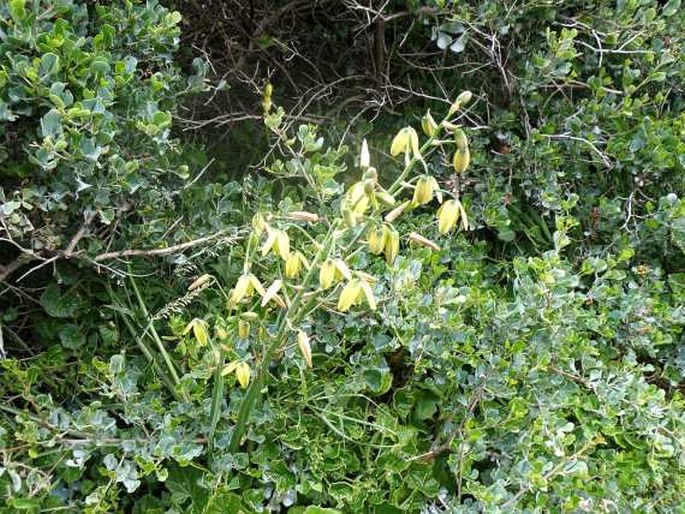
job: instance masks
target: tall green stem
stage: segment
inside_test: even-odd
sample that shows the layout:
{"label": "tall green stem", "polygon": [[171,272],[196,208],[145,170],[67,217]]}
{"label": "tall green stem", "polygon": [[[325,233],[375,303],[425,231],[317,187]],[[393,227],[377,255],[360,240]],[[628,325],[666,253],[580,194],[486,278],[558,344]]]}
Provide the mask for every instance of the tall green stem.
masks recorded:
{"label": "tall green stem", "polygon": [[272,342],[267,345],[261,364],[241,403],[236,424],[231,439],[229,450],[233,452],[237,451],[247,428],[247,423],[256,403],[257,397],[262,388],[274,353],[287,340],[288,319],[296,318],[304,292],[315,276],[317,268],[330,253],[334,239],[333,235],[338,226],[335,222],[329,230],[322,245],[304,279],[301,290],[295,295],[289,307],[283,316],[279,319],[277,330]]}
{"label": "tall green stem", "polygon": [[181,399],[176,392],[175,385],[167,375],[163,368],[159,363],[157,359],[153,353],[136,333],[136,329],[126,315],[123,315],[122,317],[132,337],[133,337],[146,358],[152,365],[157,375],[171,393],[177,400]]}
{"label": "tall green stem", "polygon": [[224,377],[223,373],[224,361],[224,353],[220,347],[217,348],[217,360],[214,376],[212,398],[210,429],[208,439],[208,446],[210,457],[213,452],[215,431],[220,417],[221,409],[221,402],[224,392]]}
{"label": "tall green stem", "polygon": [[154,326],[152,318],[150,316],[142,297],[132,276],[129,277],[137,299],[145,317],[148,322],[148,326],[153,339],[154,340],[175,384],[178,384],[180,381],[174,365],[165,347]]}
{"label": "tall green stem", "polygon": [[[388,192],[392,195],[396,194],[401,188],[403,182],[416,164],[419,160],[416,156],[412,156],[412,157],[407,164],[401,173],[398,177],[388,189]],[[434,137],[431,137],[420,149],[419,153],[423,155],[426,150],[431,147]]]}

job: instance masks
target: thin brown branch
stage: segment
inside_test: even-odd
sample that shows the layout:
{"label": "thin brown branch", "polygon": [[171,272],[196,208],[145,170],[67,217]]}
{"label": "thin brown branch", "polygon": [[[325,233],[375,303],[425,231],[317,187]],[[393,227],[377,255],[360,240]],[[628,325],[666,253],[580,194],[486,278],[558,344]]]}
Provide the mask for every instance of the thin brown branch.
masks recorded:
{"label": "thin brown branch", "polygon": [[21,253],[18,257],[8,264],[4,266],[0,265],[0,282],[4,282],[10,275],[29,262],[30,262],[36,258],[29,253]]}
{"label": "thin brown branch", "polygon": [[93,214],[86,216],[86,219],[82,225],[76,233],[70,242],[66,249],[62,254],[64,258],[69,259],[72,255],[75,249],[79,242],[85,234],[93,218]]}
{"label": "thin brown branch", "polygon": [[[165,256],[180,252],[187,249],[207,243],[225,236],[230,232],[227,229],[214,234],[165,248],[141,249],[130,249],[100,254],[94,258],[95,263],[113,259],[137,256]],[[232,237],[232,242],[238,241],[241,237],[235,234]]]}

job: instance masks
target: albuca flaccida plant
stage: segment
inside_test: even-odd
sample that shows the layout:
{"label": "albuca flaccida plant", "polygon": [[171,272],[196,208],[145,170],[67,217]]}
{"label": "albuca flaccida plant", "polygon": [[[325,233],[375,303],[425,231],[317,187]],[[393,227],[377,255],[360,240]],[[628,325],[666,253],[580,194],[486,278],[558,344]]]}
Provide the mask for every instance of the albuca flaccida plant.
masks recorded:
{"label": "albuca flaccida plant", "polygon": [[[400,165],[400,172],[391,184],[383,186],[365,139],[362,143],[358,160],[357,180],[332,200],[321,194],[318,204],[306,210],[291,210],[285,213],[259,212],[253,215],[251,233],[244,243],[242,271],[230,288],[223,287],[209,274],[202,276],[191,288],[213,284],[221,291],[226,303],[224,314],[208,319],[193,318],[182,331],[190,346],[205,348],[211,352],[214,366],[210,445],[219,420],[228,377],[236,378],[237,386],[246,389],[231,438],[230,451],[237,451],[245,435],[250,416],[268,377],[270,366],[285,355],[299,355],[305,367],[314,367],[312,346],[318,337],[311,323],[317,310],[343,314],[356,308],[376,311],[381,301],[377,278],[351,265],[356,255],[365,251],[370,258],[382,259],[391,267],[404,244],[414,244],[438,251],[440,244],[416,232],[401,233],[396,226],[397,219],[436,201],[440,204],[434,213],[438,233],[445,235],[458,229],[468,230],[469,224],[467,214],[456,191],[445,190],[430,173],[425,159],[438,149],[451,156],[455,174],[463,173],[469,165],[470,158],[467,135],[455,119],[472,98],[471,92],[461,93],[441,121],[437,122],[428,111],[422,120],[423,137],[411,126],[403,127],[392,140],[390,154]],[[296,144],[283,125],[284,111],[271,105],[271,85],[265,88],[263,103],[266,125],[277,136],[277,143],[287,149]],[[298,134],[303,146],[321,147],[321,141],[308,141],[302,126]],[[303,171],[302,176],[310,186],[317,182]]]}

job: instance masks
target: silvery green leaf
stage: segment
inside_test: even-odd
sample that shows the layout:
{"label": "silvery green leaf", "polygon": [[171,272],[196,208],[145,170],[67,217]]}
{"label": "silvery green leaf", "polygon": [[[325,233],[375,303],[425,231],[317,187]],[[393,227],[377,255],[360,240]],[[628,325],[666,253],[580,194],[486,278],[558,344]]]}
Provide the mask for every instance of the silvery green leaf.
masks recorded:
{"label": "silvery green leaf", "polygon": [[450,45],[450,50],[455,53],[460,53],[465,49],[466,37],[466,33],[464,33],[458,38]]}
{"label": "silvery green leaf", "polygon": [[450,44],[452,40],[452,38],[450,35],[443,32],[439,32],[438,34],[437,41],[437,45],[441,50],[445,50]]}

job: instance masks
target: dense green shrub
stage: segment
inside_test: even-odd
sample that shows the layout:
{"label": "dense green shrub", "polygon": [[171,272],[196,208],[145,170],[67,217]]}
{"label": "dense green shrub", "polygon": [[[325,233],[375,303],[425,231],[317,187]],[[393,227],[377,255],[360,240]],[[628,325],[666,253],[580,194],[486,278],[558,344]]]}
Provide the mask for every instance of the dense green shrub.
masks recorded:
{"label": "dense green shrub", "polygon": [[[47,272],[28,287],[3,276],[9,302],[1,314],[0,486],[3,511],[146,512],[438,513],[513,512],[681,512],[685,487],[685,354],[683,336],[685,289],[685,124],[683,91],[685,15],[679,1],[575,2],[394,2],[385,6],[388,82],[423,93],[393,112],[359,124],[357,134],[347,135],[349,119],[336,119],[323,129],[297,122],[270,104],[293,93],[284,75],[262,100],[270,149],[238,184],[223,179],[236,171],[227,158],[220,173],[186,180],[183,164],[199,168],[209,161],[192,145],[172,139],[169,124],[185,90],[203,88],[200,77],[185,78],[174,63],[179,17],[155,4],[51,2],[53,9],[39,14],[36,4],[2,1],[0,110],[7,157],[1,164],[4,235],[44,259],[59,249],[54,282]],[[437,120],[464,88],[474,91],[473,100],[454,117],[468,135],[472,162],[462,174],[453,172],[456,133],[450,125],[417,156],[388,155],[398,129],[410,123],[419,132],[428,106]],[[375,254],[372,234],[388,211],[410,199],[423,173],[437,178],[443,198],[458,198],[466,208],[469,229],[442,235],[435,217],[442,199],[410,204],[386,228],[401,237],[398,256]],[[176,243],[206,234],[208,244],[163,255],[161,262],[135,256],[89,275],[86,270],[111,236],[116,249]],[[354,27],[342,24],[338,32],[287,9],[291,2],[273,2],[296,21],[293,42],[324,31],[329,46],[348,38]],[[251,273],[280,296],[236,301],[242,276]],[[340,282],[327,289],[316,285],[327,254],[345,260],[352,280],[338,267]],[[289,45],[260,32],[255,52],[270,63]],[[61,258],[86,216],[93,216],[80,242],[78,266]],[[378,175],[370,173],[359,149],[365,134]],[[371,289],[353,294],[355,307],[340,299],[355,280]],[[340,19],[362,12],[351,4],[327,6]],[[383,186],[396,195],[394,206],[373,205]],[[88,92],[112,90],[97,110]],[[370,208],[355,210],[360,180]],[[70,117],[78,102],[89,115]],[[71,43],[48,48],[60,34]]]}
{"label": "dense green shrub", "polygon": [[179,148],[170,136],[172,116],[178,105],[176,98],[188,89],[202,89],[201,76],[184,77],[172,59],[178,44],[180,15],[153,2],[98,5],[68,1],[50,2],[47,10],[38,2],[14,0],[0,3],[1,34],[0,47],[0,161],[2,165],[1,210],[7,237],[26,250],[41,256],[60,251],[75,252],[78,248],[68,246],[85,224],[88,251],[95,252],[122,239],[126,244],[159,239],[168,227],[155,221],[164,207],[173,208],[171,195],[189,175],[188,166],[179,163]]}

